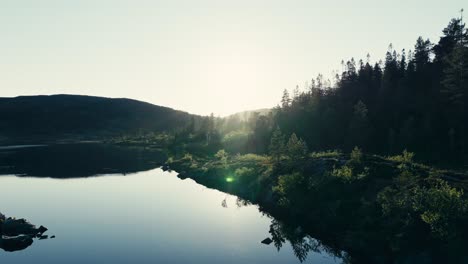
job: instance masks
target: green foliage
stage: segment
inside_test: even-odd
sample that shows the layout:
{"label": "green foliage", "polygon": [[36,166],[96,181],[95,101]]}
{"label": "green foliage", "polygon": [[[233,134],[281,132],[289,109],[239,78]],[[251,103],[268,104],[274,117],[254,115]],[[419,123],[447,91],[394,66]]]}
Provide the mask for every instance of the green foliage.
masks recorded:
{"label": "green foliage", "polygon": [[239,139],[242,139],[247,137],[248,134],[249,133],[243,130],[234,130],[236,131],[232,131],[224,135],[222,139],[222,143],[227,143],[233,141],[239,141]]}
{"label": "green foliage", "polygon": [[169,157],[168,158],[166,162],[166,163],[170,164],[174,162],[174,157],[171,156]]}
{"label": "green foliage", "polygon": [[269,159],[265,156],[254,154],[248,153],[250,154],[240,155],[236,155],[235,159],[239,162],[251,163],[255,164],[268,162],[266,161]]}
{"label": "green foliage", "polygon": [[331,175],[334,177],[336,177],[346,182],[352,182],[354,179],[352,168],[346,165],[343,166],[339,168],[333,168]]}
{"label": "green foliage", "polygon": [[318,152],[314,152],[310,154],[310,157],[313,158],[337,158],[341,156],[342,155],[341,151],[337,150],[327,150],[329,151]]}
{"label": "green foliage", "polygon": [[188,161],[192,162],[193,161],[193,157],[190,153],[186,153],[186,155],[185,153],[182,159],[184,161]]}
{"label": "green foliage", "polygon": [[422,38],[418,38],[413,52],[408,53],[404,50],[399,52],[391,45],[386,53],[384,62],[371,64],[365,60],[358,62],[353,59],[342,62],[343,71],[337,74],[334,87],[320,75],[307,87],[302,91],[296,89],[291,99],[288,91],[284,91],[281,102],[271,127],[279,126],[284,134],[289,135],[293,133],[307,142],[310,149],[317,151],[334,148],[342,148],[349,151],[356,145],[367,151],[384,155],[401,152],[405,148],[411,149],[422,160],[436,160],[444,163],[462,165],[468,154],[468,126],[466,121],[468,117],[468,33],[461,19],[453,19],[445,30],[443,35],[436,44]]}
{"label": "green foliage", "polygon": [[388,157],[388,161],[389,160],[396,162],[402,163],[406,163],[408,164],[413,162],[414,154],[415,153],[409,152],[405,149],[401,155],[392,156]]}
{"label": "green foliage", "polygon": [[284,153],[285,149],[285,140],[284,136],[279,128],[278,126],[272,135],[269,148],[270,154],[274,160],[277,165],[280,161],[281,157]]}
{"label": "green foliage", "polygon": [[235,169],[235,174],[240,177],[244,177],[253,175],[255,171],[254,168],[242,167]]}
{"label": "green foliage", "polygon": [[293,173],[291,174],[281,175],[278,177],[278,181],[277,185],[273,187],[273,191],[280,195],[279,205],[283,206],[289,206],[292,200],[293,202],[295,198],[299,194],[298,190],[304,188],[304,178],[303,174],[299,173]]}
{"label": "green foliage", "polygon": [[223,147],[227,151],[231,153],[236,153],[245,152],[246,148],[246,145],[248,141],[249,132],[241,129],[242,130],[235,130],[228,133],[224,135],[221,141],[221,143]]}
{"label": "green foliage", "polygon": [[415,174],[407,167],[403,167],[399,176],[395,178],[395,185],[387,187],[378,194],[378,202],[382,209],[384,216],[399,219],[400,224],[408,226],[415,225],[420,221],[428,225],[434,237],[445,240],[458,236],[457,232],[467,217],[468,207],[468,201],[464,195],[463,191],[451,186],[432,172],[429,173],[429,177],[423,181],[421,177]]}
{"label": "green foliage", "polygon": [[228,157],[228,153],[223,149],[219,150],[215,155],[215,157],[224,163],[227,161]]}
{"label": "green foliage", "polygon": [[464,197],[464,192],[455,188],[450,186],[447,182],[439,179],[436,179],[429,187],[415,188],[413,202],[413,208],[420,216],[423,221],[430,226],[431,230],[437,237],[445,239],[456,236],[456,224],[462,220],[467,218],[468,202]]}
{"label": "green foliage", "polygon": [[337,178],[346,183],[350,183],[354,181],[362,179],[368,176],[369,174],[369,170],[366,166],[362,171],[356,173],[356,169],[353,168],[352,165],[344,165],[339,168],[334,167],[330,174],[332,176]]}
{"label": "green foliage", "polygon": [[363,165],[363,154],[361,150],[357,147],[355,147],[350,154],[350,159],[346,163],[346,164],[338,168],[334,166],[332,170],[329,174],[333,177],[335,177],[346,183],[350,183],[354,181],[363,179],[369,175],[369,168]]}
{"label": "green foliage", "polygon": [[[465,70],[461,47],[457,48],[457,35],[448,30],[433,50],[430,41],[418,39],[415,54],[398,53],[390,47],[383,64],[356,63],[353,59],[343,64],[344,72],[337,78],[336,89],[330,89],[330,84],[320,76],[303,92],[296,90],[292,99],[287,90],[283,94],[281,105],[270,115],[251,114],[246,122],[228,117],[221,126],[223,149],[217,153],[206,151],[206,159],[185,157],[184,170],[188,166],[201,175],[200,180],[225,186],[226,175],[236,180],[236,184],[230,184],[228,190],[260,200],[283,214],[331,235],[346,248],[360,252],[368,251],[374,253],[376,248],[395,257],[413,243],[427,250],[442,241],[448,242],[451,238],[462,239],[468,232],[466,225],[468,205],[464,192],[456,187],[465,186],[461,176],[445,177],[444,173],[414,162],[415,152],[422,161],[426,158],[448,160],[452,157],[463,158],[468,152],[464,145],[468,140],[465,125],[468,115],[467,107],[460,107],[468,101],[463,77],[455,75]],[[318,151],[340,147],[350,152],[349,159],[339,151]],[[386,157],[364,155],[362,149],[382,155],[402,154]],[[251,154],[227,156],[227,152]],[[455,178],[457,183],[441,180]],[[243,145],[233,152],[234,145]],[[316,152],[308,154],[308,147]],[[210,127],[221,127],[218,122]],[[463,34],[467,31],[456,29]],[[443,106],[440,110],[433,106]],[[285,135],[290,135],[286,142]]]}
{"label": "green foliage", "polygon": [[308,151],[307,145],[306,144],[303,140],[298,138],[294,132],[289,139],[287,145],[286,144],[287,153],[288,157],[292,160],[299,160],[303,159],[306,155]]}

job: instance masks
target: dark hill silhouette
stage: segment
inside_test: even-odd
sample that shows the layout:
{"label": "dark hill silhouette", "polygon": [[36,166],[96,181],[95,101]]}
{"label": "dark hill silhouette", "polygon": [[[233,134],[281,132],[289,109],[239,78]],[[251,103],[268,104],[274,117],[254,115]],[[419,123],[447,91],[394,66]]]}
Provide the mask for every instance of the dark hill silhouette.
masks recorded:
{"label": "dark hill silhouette", "polygon": [[96,139],[102,136],[114,135],[124,133],[133,133],[151,131],[173,131],[186,126],[191,121],[193,116],[188,113],[131,99],[120,98],[116,99],[100,97],[75,95],[52,95],[48,96],[23,96],[12,98],[0,98],[0,134],[3,141],[8,140],[31,139],[62,139],[67,138]]}

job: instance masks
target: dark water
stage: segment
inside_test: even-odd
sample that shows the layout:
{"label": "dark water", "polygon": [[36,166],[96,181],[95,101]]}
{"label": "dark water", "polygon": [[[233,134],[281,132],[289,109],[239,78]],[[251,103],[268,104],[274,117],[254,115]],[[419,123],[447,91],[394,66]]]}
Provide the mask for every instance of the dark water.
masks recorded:
{"label": "dark water", "polygon": [[80,145],[38,146],[27,148],[14,148],[1,150],[1,173],[6,175],[0,176],[0,211],[8,216],[24,217],[36,225],[43,225],[49,228],[48,235],[56,235],[55,239],[37,240],[23,251],[5,252],[0,249],[0,262],[5,263],[300,263],[301,259],[308,263],[341,263],[342,261],[322,249],[317,241],[309,237],[301,237],[291,245],[287,238],[278,250],[273,244],[265,245],[259,242],[270,236],[270,227],[282,228],[277,221],[261,213],[257,206],[245,204],[236,197],[200,185],[189,179],[181,181],[175,172],[165,172],[157,168],[164,155],[157,151],[113,147],[93,144]]}

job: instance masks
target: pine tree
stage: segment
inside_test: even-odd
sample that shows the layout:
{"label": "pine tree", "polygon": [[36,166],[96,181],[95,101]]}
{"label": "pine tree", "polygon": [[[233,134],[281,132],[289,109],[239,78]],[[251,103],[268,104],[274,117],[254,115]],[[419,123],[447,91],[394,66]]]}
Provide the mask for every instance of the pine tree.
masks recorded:
{"label": "pine tree", "polygon": [[368,110],[366,105],[362,101],[358,101],[354,107],[353,116],[350,122],[349,131],[349,137],[350,141],[349,147],[355,146],[364,147],[370,133],[370,127],[368,117]]}
{"label": "pine tree", "polygon": [[270,154],[273,158],[277,165],[280,161],[282,155],[283,155],[285,148],[285,139],[279,127],[277,127],[273,133],[271,139],[269,149]]}
{"label": "pine tree", "polygon": [[300,140],[294,132],[289,139],[286,148],[287,146],[287,152],[290,159],[294,161],[295,160],[299,160],[304,158],[308,151],[306,143],[301,138]]}
{"label": "pine tree", "polygon": [[457,46],[448,57],[447,62],[448,67],[445,68],[444,73],[444,78],[442,82],[443,86],[443,93],[449,103],[456,107],[461,111],[463,109],[467,94],[468,90],[468,48],[458,45]]}
{"label": "pine tree", "polygon": [[295,89],[293,91],[293,99],[296,100],[299,96],[300,92],[299,87],[299,85],[296,85]]}
{"label": "pine tree", "polygon": [[422,71],[429,61],[430,59],[430,54],[432,49],[432,45],[430,41],[429,40],[425,40],[421,37],[419,37],[415,46],[414,55],[414,59],[417,72],[418,71]]}
{"label": "pine tree", "polygon": [[288,108],[291,102],[291,101],[288,90],[286,89],[284,89],[282,98],[281,102],[282,106],[282,108]]}
{"label": "pine tree", "polygon": [[440,39],[438,43],[434,48],[435,55],[436,55],[435,59],[440,62],[444,62],[445,58],[450,54],[451,54],[454,49],[459,42],[464,40],[462,36],[466,35],[465,32],[465,25],[460,18],[455,18],[450,21],[447,27],[443,31],[443,35]]}

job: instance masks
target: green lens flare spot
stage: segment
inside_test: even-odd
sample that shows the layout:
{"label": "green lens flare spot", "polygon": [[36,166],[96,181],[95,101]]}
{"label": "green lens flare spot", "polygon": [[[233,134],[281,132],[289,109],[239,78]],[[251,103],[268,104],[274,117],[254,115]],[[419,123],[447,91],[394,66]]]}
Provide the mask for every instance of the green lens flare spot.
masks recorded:
{"label": "green lens flare spot", "polygon": [[234,181],[234,178],[232,177],[227,177],[226,179],[226,183],[227,181],[229,183]]}

